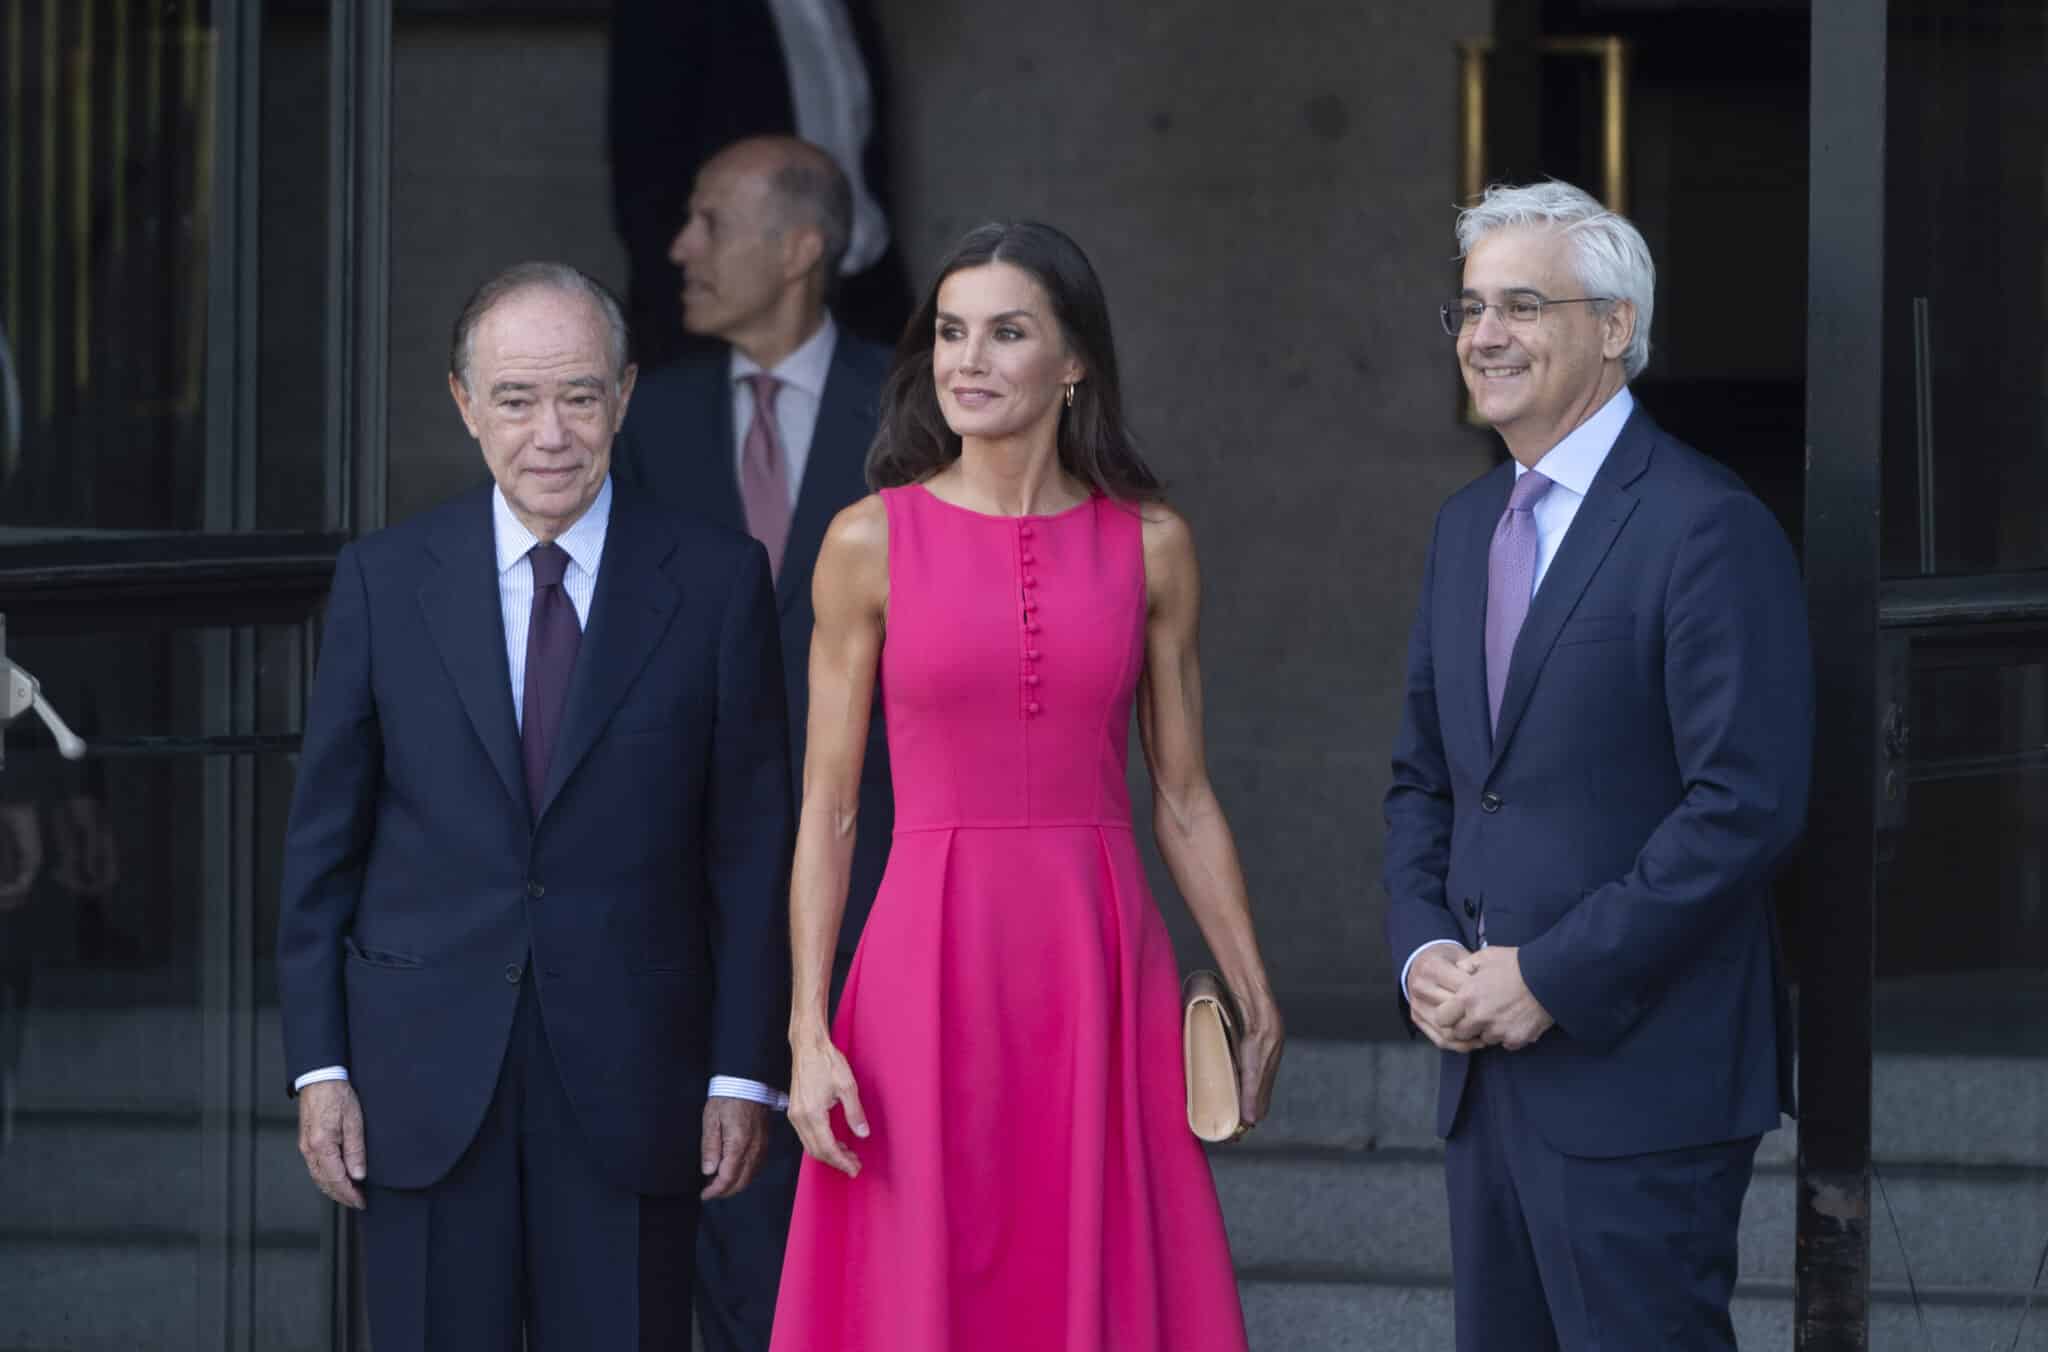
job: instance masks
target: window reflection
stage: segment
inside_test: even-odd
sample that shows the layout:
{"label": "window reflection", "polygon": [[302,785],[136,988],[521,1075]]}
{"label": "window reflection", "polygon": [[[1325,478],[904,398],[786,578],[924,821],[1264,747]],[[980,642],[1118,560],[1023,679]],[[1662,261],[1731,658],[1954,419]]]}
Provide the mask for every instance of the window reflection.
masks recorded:
{"label": "window reflection", "polygon": [[1997,571],[2048,567],[2048,368],[2048,125],[2033,114],[2048,66],[2048,11],[2037,5],[1954,6],[1934,0],[1894,0],[1889,88],[1886,249],[1885,571],[1890,575]]}

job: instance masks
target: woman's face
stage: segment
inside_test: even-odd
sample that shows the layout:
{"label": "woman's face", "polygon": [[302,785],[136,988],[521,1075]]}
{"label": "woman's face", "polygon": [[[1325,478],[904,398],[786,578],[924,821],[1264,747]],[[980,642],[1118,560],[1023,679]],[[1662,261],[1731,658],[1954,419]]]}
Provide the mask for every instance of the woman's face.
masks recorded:
{"label": "woman's face", "polygon": [[1001,439],[1057,424],[1067,384],[1083,379],[1081,365],[1071,355],[1044,290],[1031,274],[1010,264],[997,262],[963,269],[945,278],[938,290],[932,359],[934,381],[941,410],[951,430],[962,438]]}

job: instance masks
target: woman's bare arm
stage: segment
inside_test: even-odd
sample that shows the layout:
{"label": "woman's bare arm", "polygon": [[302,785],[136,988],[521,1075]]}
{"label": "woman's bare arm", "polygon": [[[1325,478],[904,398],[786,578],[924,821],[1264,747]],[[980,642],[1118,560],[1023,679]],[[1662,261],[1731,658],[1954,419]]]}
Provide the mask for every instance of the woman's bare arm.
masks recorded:
{"label": "woman's bare arm", "polygon": [[790,901],[793,997],[789,1036],[793,1055],[790,1118],[810,1154],[850,1175],[858,1174],[858,1159],[832,1132],[828,1113],[839,1105],[857,1137],[868,1133],[852,1072],[830,1039],[828,1008],[833,955],[844,910],[854,847],[862,767],[885,622],[888,588],[886,511],[880,498],[872,496],[841,511],[827,531],[813,575],[815,621],[809,660],[809,710],[801,808]]}
{"label": "woman's bare arm", "polygon": [[1240,1006],[1245,1023],[1240,1060],[1241,1089],[1248,1121],[1265,1116],[1284,1041],[1284,1029],[1258,948],[1237,848],[1206,769],[1198,647],[1199,575],[1192,534],[1185,521],[1168,508],[1145,508],[1144,545],[1148,591],[1145,667],[1138,694],[1139,723],[1152,780],[1154,830],[1161,855]]}

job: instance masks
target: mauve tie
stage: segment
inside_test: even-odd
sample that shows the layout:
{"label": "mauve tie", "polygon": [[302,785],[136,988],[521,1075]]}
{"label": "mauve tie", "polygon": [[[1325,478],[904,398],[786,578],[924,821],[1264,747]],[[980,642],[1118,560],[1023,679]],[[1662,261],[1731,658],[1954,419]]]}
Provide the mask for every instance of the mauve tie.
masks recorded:
{"label": "mauve tie", "polygon": [[1553,482],[1535,470],[1523,473],[1514,484],[1507,507],[1500,518],[1490,546],[1485,624],[1485,657],[1490,726],[1497,729],[1505,686],[1515,644],[1531,603],[1538,555],[1538,535],[1533,518],[1533,507]]}
{"label": "mauve tie", "polygon": [[757,372],[742,378],[751,388],[756,406],[741,451],[740,488],[749,533],[764,545],[770,558],[772,573],[778,577],[791,522],[788,461],[774,410],[775,394],[781,382],[772,374]]}
{"label": "mauve tie", "polygon": [[522,711],[522,751],[530,808],[538,819],[553,746],[561,725],[581,634],[575,609],[562,584],[569,557],[557,543],[541,543],[529,552],[534,588],[527,639]]}

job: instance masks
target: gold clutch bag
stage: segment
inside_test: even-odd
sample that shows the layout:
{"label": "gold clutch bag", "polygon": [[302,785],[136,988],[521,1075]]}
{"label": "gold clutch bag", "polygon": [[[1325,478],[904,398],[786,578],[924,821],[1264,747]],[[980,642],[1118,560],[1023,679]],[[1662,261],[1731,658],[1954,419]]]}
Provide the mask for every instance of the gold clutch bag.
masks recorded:
{"label": "gold clutch bag", "polygon": [[1190,973],[1183,982],[1183,1034],[1188,1123],[1193,1134],[1206,1142],[1232,1142],[1250,1130],[1241,1113],[1237,1059],[1240,1024],[1235,1002],[1219,974],[1207,969]]}

